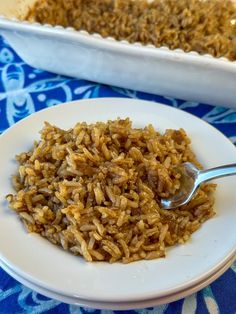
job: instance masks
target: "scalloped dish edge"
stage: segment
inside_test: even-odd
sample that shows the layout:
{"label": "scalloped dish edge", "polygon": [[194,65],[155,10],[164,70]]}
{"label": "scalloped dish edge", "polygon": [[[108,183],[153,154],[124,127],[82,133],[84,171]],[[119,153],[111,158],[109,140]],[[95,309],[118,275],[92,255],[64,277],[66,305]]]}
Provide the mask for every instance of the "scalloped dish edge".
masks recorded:
{"label": "scalloped dish edge", "polygon": [[[77,30],[72,27],[64,27],[60,25],[42,24],[38,22],[25,20],[26,12],[28,12],[33,5],[36,0],[8,0],[8,2],[18,2],[18,7],[11,8],[5,9],[9,11],[4,14],[0,14],[0,28],[1,26],[1,20],[9,23],[13,23],[16,29],[16,23],[22,26],[26,24],[26,27],[31,26],[41,31],[46,30],[61,30],[65,34],[76,34],[82,39],[83,37],[87,39],[100,39],[101,43],[105,43],[109,44],[114,43],[119,47],[120,45],[125,46],[129,48],[133,47],[144,50],[145,49],[151,50],[156,52],[160,51],[168,53],[173,55],[192,56],[197,57],[201,59],[211,59],[217,62],[223,62],[236,65],[236,61],[231,61],[224,57],[217,58],[209,54],[201,54],[195,51],[186,52],[179,48],[175,49],[171,49],[166,46],[156,47],[152,44],[148,44],[146,45],[139,42],[131,43],[126,40],[118,40],[112,37],[103,37],[97,33],[90,33],[85,30]],[[25,28],[25,31],[30,31],[30,29]],[[236,4],[236,0],[230,0],[233,2]],[[1,9],[1,2],[0,4],[0,11]]]}

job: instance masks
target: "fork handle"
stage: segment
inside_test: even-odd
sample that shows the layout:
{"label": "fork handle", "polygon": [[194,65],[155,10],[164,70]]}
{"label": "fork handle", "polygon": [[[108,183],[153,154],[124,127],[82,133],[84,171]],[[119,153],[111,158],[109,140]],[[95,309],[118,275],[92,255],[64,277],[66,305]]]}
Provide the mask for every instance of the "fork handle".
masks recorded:
{"label": "fork handle", "polygon": [[213,168],[206,170],[199,171],[199,177],[198,175],[199,183],[205,182],[210,180],[219,178],[227,176],[236,175],[236,163],[233,164],[225,165]]}

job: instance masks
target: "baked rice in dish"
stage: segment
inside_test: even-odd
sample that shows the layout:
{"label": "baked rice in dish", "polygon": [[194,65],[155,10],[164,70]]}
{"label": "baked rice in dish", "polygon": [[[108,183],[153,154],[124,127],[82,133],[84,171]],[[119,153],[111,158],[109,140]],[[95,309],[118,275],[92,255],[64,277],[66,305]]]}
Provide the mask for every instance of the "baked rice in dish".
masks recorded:
{"label": "baked rice in dish", "polygon": [[27,11],[23,19],[39,22],[43,24],[47,23],[53,25],[61,25],[65,27],[73,27],[77,30],[85,30],[91,34],[97,33],[104,37],[112,37],[118,40],[126,40],[132,43],[139,42],[143,44],[151,44],[157,47],[166,46],[172,49],[179,48],[186,52],[195,51],[201,54],[210,54],[215,57],[224,57],[230,60],[236,60],[236,7],[232,0],[157,0],[150,1],[144,0],[51,0],[37,0],[28,12]]}
{"label": "baked rice in dish", "polygon": [[127,263],[143,259],[153,259],[165,256],[167,247],[188,241],[192,233],[199,229],[202,223],[214,215],[214,184],[203,184],[194,197],[188,204],[173,210],[165,210],[160,207],[160,198],[172,196],[179,188],[180,182],[180,174],[175,171],[175,166],[186,161],[193,162],[196,166],[201,167],[190,147],[190,140],[183,129],[176,130],[168,129],[162,134],[157,132],[151,124],[142,129],[132,127],[132,122],[128,119],[118,119],[113,121],[99,122],[94,124],[78,123],[72,128],[68,130],[63,130],[46,122],[41,132],[41,138],[30,151],[22,153],[16,157],[19,164],[17,174],[13,176],[13,186],[17,193],[7,195],[7,199],[11,207],[19,216],[29,232],[37,233],[46,238],[53,243],[77,255],[81,255],[88,261],[122,262]]}

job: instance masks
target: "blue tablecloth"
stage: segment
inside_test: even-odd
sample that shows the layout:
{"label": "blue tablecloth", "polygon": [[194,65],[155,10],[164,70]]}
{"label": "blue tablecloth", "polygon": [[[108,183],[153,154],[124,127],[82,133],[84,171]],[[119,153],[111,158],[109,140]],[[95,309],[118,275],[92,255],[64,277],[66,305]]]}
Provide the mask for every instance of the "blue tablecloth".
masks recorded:
{"label": "blue tablecloth", "polygon": [[[90,82],[83,80],[64,77],[36,69],[29,66],[22,61],[7,43],[0,36],[0,132],[2,132],[22,118],[44,108],[77,99],[101,97],[122,97],[137,98],[155,101],[189,112],[203,119],[211,124],[222,132],[232,141],[236,144],[236,110],[220,107],[216,107],[205,104],[201,104],[194,102],[188,102],[176,99],[108,86]],[[12,278],[0,268],[0,314],[27,313],[31,314],[46,313],[63,313],[80,314],[84,313],[105,314],[124,313],[135,314],[163,314],[178,313],[187,314],[200,313],[198,314],[209,313],[213,314],[217,313],[236,314],[236,262],[232,267],[216,281],[199,292],[181,300],[172,303],[151,308],[129,311],[104,311],[82,308],[77,306],[64,304],[57,301],[49,299],[32,291],[28,288],[22,285]]]}

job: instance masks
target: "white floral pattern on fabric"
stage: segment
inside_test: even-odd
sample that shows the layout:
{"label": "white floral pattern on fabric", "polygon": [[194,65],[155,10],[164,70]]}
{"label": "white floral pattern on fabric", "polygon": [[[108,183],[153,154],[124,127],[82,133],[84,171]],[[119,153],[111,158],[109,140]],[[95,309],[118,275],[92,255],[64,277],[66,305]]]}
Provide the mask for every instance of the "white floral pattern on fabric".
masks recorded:
{"label": "white floral pattern on fabric", "polygon": [[207,309],[209,313],[210,314],[219,314],[219,308],[216,301],[211,288],[209,285],[208,287],[204,288],[202,292],[204,297],[204,299]]}
{"label": "white floral pattern on fabric", "polygon": [[192,294],[191,296],[185,298],[185,299],[183,303],[182,309],[182,313],[180,314],[194,314],[196,311],[197,307],[197,303],[196,294]]}

